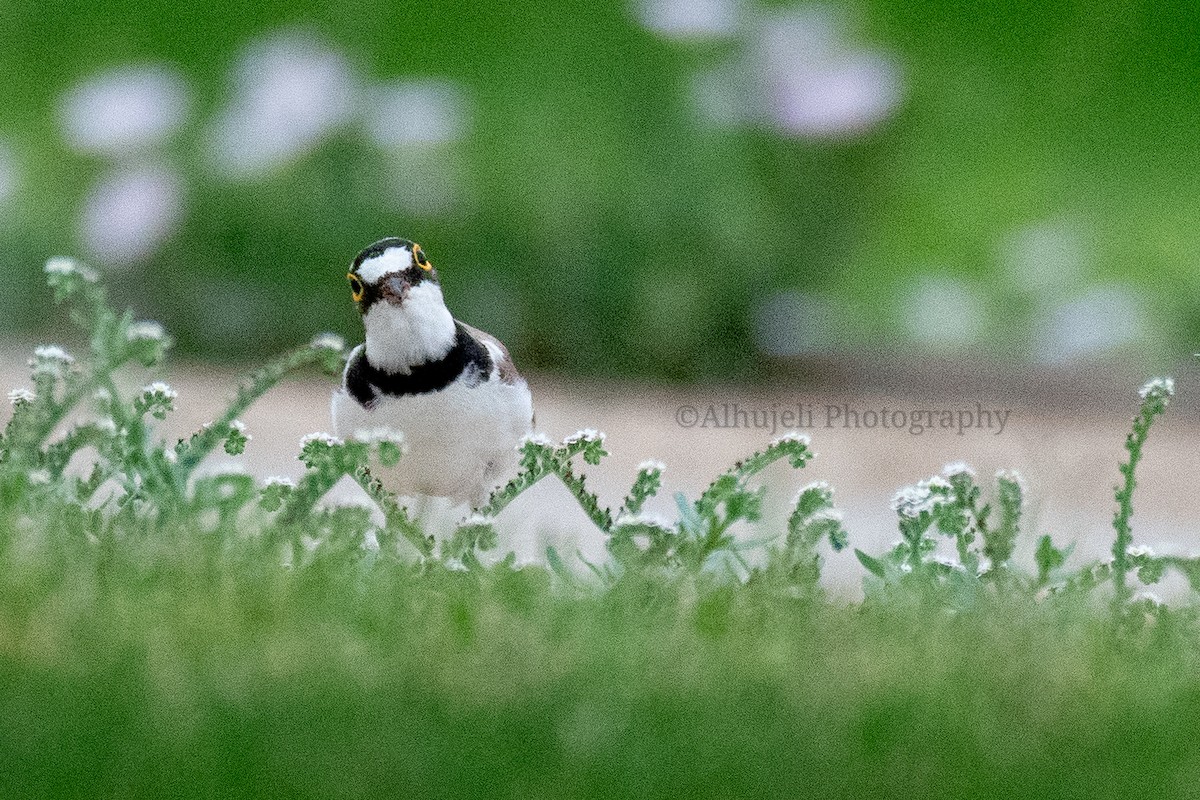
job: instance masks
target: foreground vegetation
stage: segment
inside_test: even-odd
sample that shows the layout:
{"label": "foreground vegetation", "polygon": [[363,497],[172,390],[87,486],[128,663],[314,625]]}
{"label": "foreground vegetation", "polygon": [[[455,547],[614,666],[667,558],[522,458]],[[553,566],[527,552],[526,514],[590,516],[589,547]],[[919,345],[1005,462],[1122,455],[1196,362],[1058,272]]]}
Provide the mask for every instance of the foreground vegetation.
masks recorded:
{"label": "foreground vegetation", "polygon": [[[237,416],[287,371],[314,364],[337,369],[342,343],[323,336],[251,376],[224,417],[173,445],[156,440],[150,421],[169,413],[175,393],[159,382],[123,399],[115,371],[160,362],[170,341],[160,327],[113,313],[92,273],[71,261],[49,263],[49,283],[89,336],[89,357],[78,361],[56,346],[36,350],[31,388],[13,390],[14,413],[0,444],[0,732],[0,793],[5,797],[124,796],[869,796],[1187,796],[1200,775],[1193,747],[1200,718],[1199,639],[1193,607],[1167,608],[1139,591],[1174,569],[1194,580],[1199,563],[1136,548],[1131,525],[1135,472],[1152,426],[1174,393],[1168,378],[1147,383],[1120,470],[1112,561],[1068,567],[1069,550],[1044,537],[1029,568],[1012,562],[1026,486],[1011,472],[987,484],[961,463],[896,494],[900,543],[884,554],[855,553],[865,569],[865,602],[831,602],[820,589],[821,551],[848,544],[830,486],[816,482],[801,489],[786,528],[748,553],[731,531],[757,519],[763,495],[753,476],[777,461],[801,469],[812,456],[804,437],[785,436],[721,474],[697,499],[678,497],[678,520],[649,519],[641,508],[659,487],[663,464],[643,463],[620,510],[604,509],[579,469],[604,457],[603,435],[586,430],[558,444],[534,437],[523,445],[522,471],[444,541],[431,539],[371,474],[403,457],[403,441],[382,430],[344,441],[320,434],[306,438],[300,457],[309,469],[297,483],[198,470],[216,447],[237,455],[249,439]],[[552,550],[542,565],[520,565],[495,553],[494,518],[527,487],[552,476],[566,484],[608,540],[609,559],[584,569]],[[325,508],[320,498],[345,474],[358,481],[379,509]],[[71,414],[87,403],[98,416],[78,422]],[[939,557],[939,540],[956,556]]]}

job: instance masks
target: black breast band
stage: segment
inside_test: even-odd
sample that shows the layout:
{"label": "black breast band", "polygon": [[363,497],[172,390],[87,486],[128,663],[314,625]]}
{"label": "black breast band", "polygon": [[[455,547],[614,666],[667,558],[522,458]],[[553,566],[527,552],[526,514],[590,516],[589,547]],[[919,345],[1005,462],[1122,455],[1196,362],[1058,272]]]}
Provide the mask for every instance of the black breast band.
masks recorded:
{"label": "black breast band", "polygon": [[394,373],[376,368],[368,360],[365,347],[356,354],[349,366],[345,381],[345,388],[354,399],[365,408],[371,408],[382,395],[395,397],[424,394],[442,390],[462,375],[469,385],[475,385],[485,379],[492,369],[493,363],[487,348],[456,322],[456,336],[452,348],[441,358],[412,366],[408,373]]}

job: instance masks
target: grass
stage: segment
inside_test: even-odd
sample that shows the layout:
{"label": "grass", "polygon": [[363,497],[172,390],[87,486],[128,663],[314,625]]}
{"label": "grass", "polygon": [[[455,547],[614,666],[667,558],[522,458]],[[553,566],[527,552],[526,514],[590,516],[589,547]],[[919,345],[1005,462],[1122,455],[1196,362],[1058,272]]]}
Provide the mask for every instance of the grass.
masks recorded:
{"label": "grass", "polygon": [[[1113,561],[1067,567],[1067,551],[1044,536],[1030,567],[1011,562],[1027,488],[1013,472],[986,484],[962,464],[901,491],[894,500],[901,542],[886,554],[856,552],[866,571],[863,603],[830,600],[820,588],[821,551],[849,543],[828,485],[805,485],[785,528],[750,558],[730,530],[757,518],[762,493],[753,476],[776,461],[800,470],[812,456],[802,437],[783,437],[719,475],[697,499],[678,497],[678,520],[647,519],[640,508],[658,489],[662,464],[644,463],[620,509],[608,510],[589,492],[582,469],[604,457],[603,436],[586,430],[557,444],[534,437],[523,445],[521,471],[445,541],[432,540],[375,481],[371,471],[403,457],[398,441],[382,432],[346,441],[315,434],[300,452],[308,472],[294,485],[237,474],[195,475],[202,452],[246,445],[236,414],[287,370],[317,363],[334,369],[344,348],[323,336],[252,375],[218,422],[175,444],[156,441],[150,419],[169,413],[173,392],[154,382],[134,398],[120,398],[113,371],[160,360],[169,341],[161,330],[111,311],[94,274],[61,260],[48,267],[50,283],[88,335],[90,354],[77,362],[54,348],[37,350],[32,389],[13,393],[15,411],[0,443],[0,763],[0,795],[7,797],[499,796],[530,797],[1190,796],[1200,773],[1193,745],[1200,730],[1200,646],[1193,603],[1171,609],[1136,592],[1173,568],[1194,579],[1196,560],[1159,557],[1131,545],[1135,472],[1152,426],[1174,394],[1169,380],[1148,382],[1127,446],[1131,458],[1120,470]],[[520,565],[495,553],[494,519],[518,493],[544,478],[563,481],[608,539],[609,559],[580,572],[551,550],[544,564]],[[383,512],[380,525],[362,508],[321,508],[319,498],[346,473],[357,479]],[[71,426],[73,402],[87,399],[101,418]],[[956,560],[936,558],[938,536],[953,544]]]}

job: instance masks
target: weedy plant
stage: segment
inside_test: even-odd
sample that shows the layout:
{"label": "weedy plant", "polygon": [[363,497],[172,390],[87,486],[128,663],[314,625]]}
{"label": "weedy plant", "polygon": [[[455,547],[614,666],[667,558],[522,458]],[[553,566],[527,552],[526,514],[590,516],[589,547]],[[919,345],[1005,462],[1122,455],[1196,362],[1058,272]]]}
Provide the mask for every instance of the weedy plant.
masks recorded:
{"label": "weedy plant", "polygon": [[[737,554],[731,526],[760,518],[764,487],[750,488],[749,481],[770,464],[783,459],[800,469],[812,455],[806,437],[785,435],[724,473],[693,503],[679,495],[680,520],[673,524],[642,515],[643,505],[660,490],[663,464],[644,463],[618,512],[603,507],[574,465],[576,458],[595,466],[606,453],[603,434],[586,429],[556,445],[539,435],[522,442],[519,472],[442,543],[430,538],[370,471],[373,462],[386,469],[403,457],[403,438],[387,431],[364,431],[347,440],[318,432],[304,438],[298,457],[307,469],[298,482],[272,477],[259,486],[251,476],[233,470],[205,475],[197,469],[218,446],[232,456],[241,455],[250,439],[239,416],[288,373],[313,365],[334,373],[343,366],[346,348],[342,339],[326,333],[251,374],[220,418],[174,444],[156,438],[151,420],[164,420],[178,395],[167,383],[152,380],[130,398],[122,395],[116,374],[130,366],[160,366],[172,341],[160,325],[113,312],[96,273],[72,260],[51,259],[45,271],[56,302],[68,305],[71,318],[88,338],[88,357],[78,361],[59,346],[38,347],[31,362],[33,387],[12,390],[13,415],[0,441],[0,483],[7,513],[28,519],[75,518],[83,522],[82,536],[94,540],[162,527],[188,527],[229,537],[293,545],[291,555],[317,547],[373,559],[355,548],[368,541],[368,549],[399,557],[402,541],[411,546],[420,565],[480,569],[479,554],[497,546],[494,517],[523,492],[550,475],[559,478],[608,540],[613,563],[589,567],[607,584],[629,570],[701,571],[712,568],[716,554]],[[827,487],[802,491],[781,554],[815,565],[816,545],[826,538],[839,550],[846,540]],[[377,528],[360,508],[321,508],[321,499],[345,476],[352,478],[378,506],[385,523]],[[553,550],[547,558],[561,576],[569,574]],[[70,421],[90,403],[94,417],[83,421]],[[96,454],[89,466],[83,466],[88,449]],[[817,570],[803,573],[815,587]]]}
{"label": "weedy plant", "polygon": [[[165,526],[213,532],[230,539],[288,546],[289,564],[318,550],[376,562],[380,553],[401,559],[407,542],[422,568],[484,569],[480,555],[498,546],[495,518],[520,494],[553,475],[567,488],[606,539],[610,560],[600,564],[584,562],[601,584],[611,586],[628,574],[670,576],[724,575],[740,582],[778,580],[793,594],[816,596],[820,572],[819,545],[843,549],[848,539],[829,484],[815,482],[800,490],[784,532],[763,542],[768,558],[753,568],[739,553],[745,547],[731,533],[735,523],[759,521],[766,487],[750,485],[754,477],[778,460],[802,469],[813,456],[807,436],[786,434],[718,476],[697,499],[675,496],[678,518],[673,522],[643,513],[646,502],[658,493],[665,465],[654,460],[642,463],[623,502],[615,512],[603,505],[574,463],[596,466],[606,454],[603,433],[585,429],[557,444],[538,434],[521,443],[519,472],[442,542],[434,541],[372,474],[372,462],[386,469],[403,457],[403,438],[387,431],[364,431],[347,440],[318,432],[303,439],[299,456],[307,470],[298,482],[273,477],[260,484],[242,472],[198,473],[202,461],[219,446],[229,455],[241,455],[250,439],[238,417],[287,374],[313,365],[333,374],[342,367],[347,350],[341,338],[326,333],[251,374],[219,419],[173,444],[155,438],[151,420],[163,420],[172,410],[177,393],[162,381],[151,381],[131,397],[123,396],[115,373],[130,366],[160,366],[172,341],[160,325],[113,311],[95,272],[69,259],[55,258],[44,268],[50,289],[88,340],[88,357],[78,361],[59,346],[39,346],[30,361],[32,386],[10,391],[13,413],[0,441],[0,500],[8,520],[76,520],[84,540],[97,541]],[[942,473],[900,490],[893,499],[901,540],[878,557],[854,550],[864,569],[868,602],[910,592],[960,608],[998,594],[1073,596],[1111,584],[1113,608],[1123,616],[1134,597],[1133,579],[1151,585],[1175,568],[1200,590],[1200,559],[1158,555],[1133,547],[1131,522],[1136,470],[1153,423],[1167,408],[1175,390],[1171,378],[1159,378],[1145,384],[1120,469],[1112,560],[1066,570],[1071,551],[1041,537],[1032,572],[1012,564],[1027,489],[1016,472],[998,472],[988,497],[974,470],[962,463],[947,465]],[[363,508],[323,508],[321,499],[346,475],[355,481],[383,513],[380,527]],[[546,551],[548,567],[568,584],[580,582],[556,550]],[[952,543],[955,559],[938,556],[938,535]],[[94,417],[71,423],[71,415],[91,404]],[[513,568],[511,554],[500,566]]]}
{"label": "weedy plant", "polygon": [[[820,586],[822,558],[848,544],[830,485],[816,481],[801,488],[783,526],[750,542],[736,531],[762,519],[765,490],[756,480],[773,463],[803,469],[814,456],[806,437],[787,434],[722,473],[696,498],[675,495],[673,520],[646,512],[662,487],[663,463],[644,461],[615,511],[590,490],[584,471],[606,457],[604,435],[587,429],[556,443],[537,435],[521,443],[519,471],[448,536],[435,540],[372,473],[404,458],[404,440],[388,431],[363,431],[345,440],[315,432],[300,443],[304,473],[295,481],[202,468],[216,449],[237,457],[251,440],[239,417],[287,373],[311,367],[337,372],[346,354],[342,340],[325,334],[249,375],[219,418],[184,439],[166,443],[154,431],[178,399],[170,386],[135,373],[161,365],[171,341],[161,326],[112,311],[94,272],[58,258],[46,265],[47,282],[87,340],[87,355],[76,360],[58,345],[35,349],[30,386],[9,393],[14,412],[0,439],[0,688],[0,796],[527,796],[786,796],[804,791],[824,797],[978,795],[1121,797],[1137,793],[1189,796],[1200,773],[1179,743],[1195,739],[1185,721],[1200,717],[1200,698],[1189,678],[1200,656],[1193,605],[1171,610],[1136,593],[1176,569],[1200,590],[1200,559],[1156,555],[1134,544],[1132,521],[1136,472],[1153,425],[1174,396],[1169,378],[1143,386],[1116,492],[1112,559],[1071,567],[1071,548],[1041,536],[1029,569],[1016,562],[1027,486],[1011,471],[984,482],[967,464],[955,464],[894,496],[900,541],[881,555],[854,551],[866,572],[863,604],[829,600]],[[608,557],[578,570],[552,548],[541,565],[498,555],[497,520],[517,497],[544,479],[562,482],[606,540]],[[347,475],[378,509],[322,502]],[[1080,753],[1095,753],[1095,762],[1067,770]]]}

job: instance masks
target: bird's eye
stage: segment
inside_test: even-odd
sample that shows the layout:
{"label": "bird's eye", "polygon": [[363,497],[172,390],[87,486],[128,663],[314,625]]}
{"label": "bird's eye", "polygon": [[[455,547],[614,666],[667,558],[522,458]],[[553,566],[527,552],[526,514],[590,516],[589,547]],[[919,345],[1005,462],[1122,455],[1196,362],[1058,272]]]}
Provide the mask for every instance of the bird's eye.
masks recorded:
{"label": "bird's eye", "polygon": [[414,260],[419,267],[425,271],[429,271],[432,269],[432,265],[419,245],[415,244],[413,246],[413,256]]}
{"label": "bird's eye", "polygon": [[362,282],[358,276],[353,273],[348,273],[347,278],[350,284],[352,295],[352,299],[356,302],[361,302],[364,296],[364,287]]}

